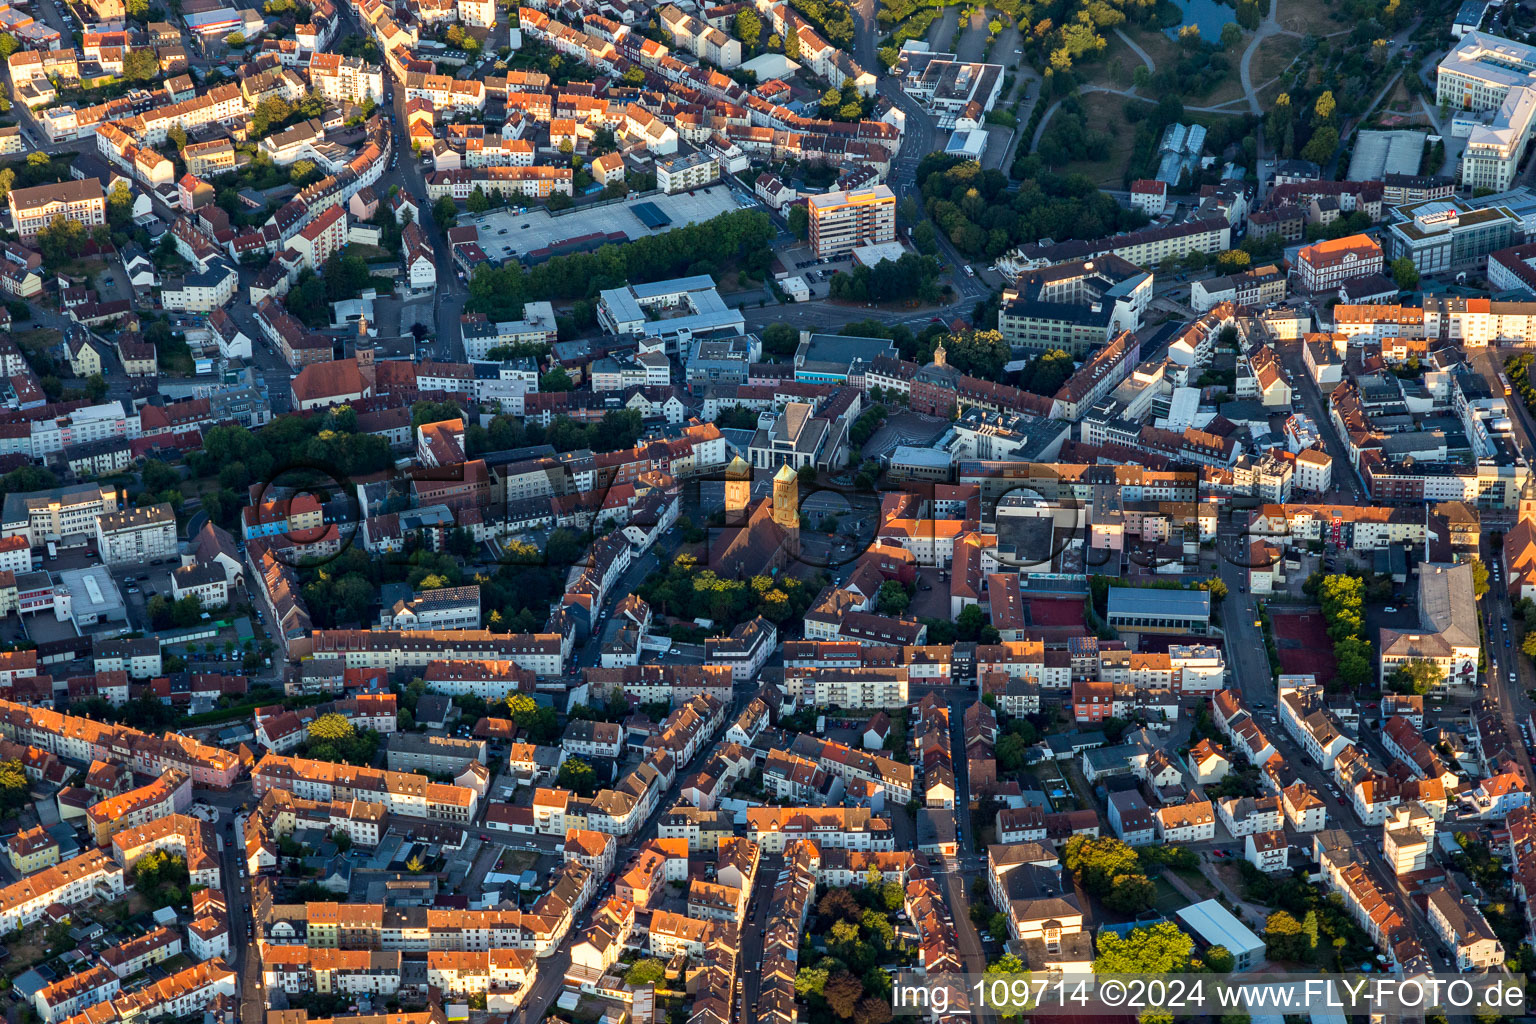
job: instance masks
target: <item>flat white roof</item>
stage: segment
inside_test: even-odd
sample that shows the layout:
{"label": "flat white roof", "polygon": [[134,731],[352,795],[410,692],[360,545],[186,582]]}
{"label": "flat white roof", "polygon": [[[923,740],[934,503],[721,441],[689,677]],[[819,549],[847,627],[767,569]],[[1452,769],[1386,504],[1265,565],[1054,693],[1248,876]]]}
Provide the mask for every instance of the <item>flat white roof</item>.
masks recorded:
{"label": "flat white roof", "polygon": [[1209,945],[1221,945],[1237,956],[1245,952],[1263,952],[1266,944],[1229,911],[1213,898],[1178,910],[1175,915]]}

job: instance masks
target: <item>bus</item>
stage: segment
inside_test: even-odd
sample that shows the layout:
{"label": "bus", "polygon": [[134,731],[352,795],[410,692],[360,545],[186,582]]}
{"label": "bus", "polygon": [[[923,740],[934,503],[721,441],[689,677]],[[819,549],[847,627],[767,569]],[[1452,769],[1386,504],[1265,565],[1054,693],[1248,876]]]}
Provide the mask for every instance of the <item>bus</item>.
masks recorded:
{"label": "bus", "polygon": [[48,561],[54,561],[57,557],[57,547],[56,543],[52,541],[48,541],[46,545]]}
{"label": "bus", "polygon": [[1512,387],[1508,378],[1503,372],[1498,372],[1498,379],[1503,391],[1504,395],[1508,396],[1512,394]]}

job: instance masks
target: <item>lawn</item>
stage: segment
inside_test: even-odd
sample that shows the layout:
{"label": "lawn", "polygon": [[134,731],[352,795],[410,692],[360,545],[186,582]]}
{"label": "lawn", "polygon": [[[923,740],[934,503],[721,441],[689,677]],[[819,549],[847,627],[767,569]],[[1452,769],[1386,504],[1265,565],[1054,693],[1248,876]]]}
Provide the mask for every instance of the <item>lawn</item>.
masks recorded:
{"label": "lawn", "polygon": [[1172,919],[1176,911],[1189,905],[1189,901],[1164,878],[1158,877],[1155,881],[1156,897],[1153,908],[1166,917]]}
{"label": "lawn", "polygon": [[1259,46],[1251,62],[1250,74],[1256,88],[1260,88],[1282,73],[1302,50],[1302,40],[1293,36],[1274,35],[1263,41]]}
{"label": "lawn", "polygon": [[539,857],[535,851],[507,849],[502,853],[498,866],[499,870],[506,873],[517,872],[534,869],[538,861]]}
{"label": "lawn", "polygon": [[1085,174],[1094,184],[1122,188],[1124,172],[1134,150],[1135,129],[1125,119],[1122,108],[1126,102],[1137,102],[1118,96],[1092,92],[1082,97],[1082,120],[1092,130],[1106,132],[1111,141],[1105,160],[1073,162],[1063,169],[1068,172]]}
{"label": "lawn", "polygon": [[1276,19],[1281,27],[1294,32],[1324,36],[1348,30],[1348,26],[1336,16],[1339,9],[1331,0],[1276,0]]}

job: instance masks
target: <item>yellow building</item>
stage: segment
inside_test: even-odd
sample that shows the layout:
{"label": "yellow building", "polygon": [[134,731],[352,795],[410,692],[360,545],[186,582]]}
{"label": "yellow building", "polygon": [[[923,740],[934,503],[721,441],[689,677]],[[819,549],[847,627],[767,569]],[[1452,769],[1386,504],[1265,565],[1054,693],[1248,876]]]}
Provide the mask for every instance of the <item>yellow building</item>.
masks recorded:
{"label": "yellow building", "polygon": [[60,862],[60,847],[58,841],[43,830],[40,825],[32,828],[20,830],[8,843],[9,860],[13,870],[24,877]]}

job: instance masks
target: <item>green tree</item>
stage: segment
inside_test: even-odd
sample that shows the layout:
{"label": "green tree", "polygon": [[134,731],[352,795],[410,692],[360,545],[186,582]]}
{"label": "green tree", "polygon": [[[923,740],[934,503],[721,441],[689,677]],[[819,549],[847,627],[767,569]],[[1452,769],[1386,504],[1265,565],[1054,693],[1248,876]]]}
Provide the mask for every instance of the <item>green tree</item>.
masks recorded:
{"label": "green tree", "polygon": [[146,48],[129,49],[123,60],[123,76],[130,81],[150,81],[159,75],[159,64],[154,49]]}
{"label": "green tree", "polygon": [[665,979],[665,964],[661,960],[653,958],[644,958],[634,962],[625,973],[625,984],[636,987],[658,984]]}
{"label": "green tree", "polygon": [[0,762],[0,806],[7,815],[21,809],[30,803],[30,785],[21,762],[15,759]]}
{"label": "green tree", "polygon": [[790,207],[786,215],[786,219],[789,231],[797,238],[803,240],[808,238],[809,228],[809,221],[808,212],[804,204],[796,203]]}
{"label": "green tree", "polygon": [[1264,937],[1267,955],[1271,960],[1282,960],[1305,963],[1307,959],[1301,925],[1291,914],[1283,910],[1278,910],[1270,915],[1267,920]]}
{"label": "green tree", "polygon": [[8,33],[0,33],[0,58],[8,59],[12,55],[20,49],[20,45],[14,36]]}
{"label": "green tree", "polygon": [[1123,937],[1111,932],[1101,932],[1097,940],[1098,955],[1094,962],[1094,971],[1101,974],[1173,974],[1188,970],[1193,949],[1193,939],[1172,922],[1164,921],[1147,927],[1135,928]]}
{"label": "green tree", "polygon": [[479,214],[490,209],[491,203],[481,186],[477,185],[472,191],[466,202],[466,207],[469,212]]}
{"label": "green tree", "polygon": [[1422,659],[1414,659],[1393,670],[1387,677],[1388,688],[1396,692],[1413,694],[1423,696],[1431,692],[1444,677],[1435,663]]}
{"label": "green tree", "polygon": [[767,325],[762,335],[763,347],[764,352],[783,357],[793,356],[798,347],[800,339],[800,332],[788,324],[777,322]]}
{"label": "green tree", "polygon": [[579,758],[572,757],[563,762],[559,771],[557,784],[562,788],[570,790],[584,796],[591,796],[596,790],[597,780],[595,771],[590,764]]}
{"label": "green tree", "polygon": [[1301,153],[1303,159],[1322,165],[1329,161],[1339,144],[1339,134],[1336,128],[1325,124],[1316,130]]}
{"label": "green tree", "polygon": [[1399,289],[1408,291],[1417,289],[1420,279],[1420,274],[1410,257],[1399,257],[1391,262],[1391,273]]}
{"label": "green tree", "polygon": [[457,207],[451,196],[443,195],[433,205],[432,210],[434,218],[440,227],[446,228],[454,225],[457,217]]}
{"label": "green tree", "polygon": [[762,26],[761,19],[752,8],[746,7],[737,13],[734,24],[734,35],[750,48],[755,48],[761,38]]}
{"label": "green tree", "polygon": [[57,216],[38,233],[36,241],[43,256],[50,266],[57,266],[80,255],[87,240],[87,230],[81,222],[65,216]]}
{"label": "green tree", "polygon": [[539,388],[540,392],[569,391],[574,389],[574,383],[565,369],[560,366],[555,366],[540,376]]}
{"label": "green tree", "polygon": [[1226,947],[1219,945],[1214,945],[1207,948],[1201,958],[1205,964],[1214,974],[1229,974],[1235,969],[1235,957]]}
{"label": "green tree", "polygon": [[907,609],[910,603],[910,597],[902,584],[894,580],[887,580],[882,583],[877,593],[876,606],[880,614],[894,616],[902,615]]}
{"label": "green tree", "polygon": [[1486,564],[1479,558],[1474,558],[1471,563],[1473,579],[1474,597],[1479,599],[1487,593],[1490,587],[1489,576],[1489,570]]}

